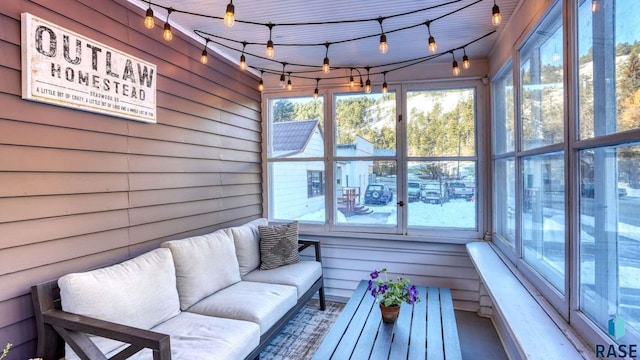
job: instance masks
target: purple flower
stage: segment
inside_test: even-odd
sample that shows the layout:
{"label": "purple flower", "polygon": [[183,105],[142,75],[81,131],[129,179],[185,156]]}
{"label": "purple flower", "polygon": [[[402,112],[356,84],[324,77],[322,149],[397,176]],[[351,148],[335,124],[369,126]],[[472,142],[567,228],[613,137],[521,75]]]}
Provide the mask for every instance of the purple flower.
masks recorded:
{"label": "purple flower", "polygon": [[409,300],[409,304],[414,304],[418,299],[418,297],[419,293],[417,289],[414,284],[409,290],[408,295]]}
{"label": "purple flower", "polygon": [[373,281],[371,280],[368,281],[368,286],[367,290],[369,290],[369,291],[373,289],[374,288]]}
{"label": "purple flower", "polygon": [[376,270],[374,270],[370,275],[371,279],[377,279],[379,276],[380,272]]}

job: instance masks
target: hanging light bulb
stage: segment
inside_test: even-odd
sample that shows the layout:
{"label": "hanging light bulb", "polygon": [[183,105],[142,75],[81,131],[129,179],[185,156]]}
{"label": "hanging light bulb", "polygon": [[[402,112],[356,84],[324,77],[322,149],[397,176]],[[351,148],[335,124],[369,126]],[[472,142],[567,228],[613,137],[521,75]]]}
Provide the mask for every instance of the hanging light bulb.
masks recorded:
{"label": "hanging light bulb", "polygon": [[372,92],[371,82],[369,78],[369,74],[370,68],[369,66],[365,67],[365,68],[367,72],[367,77],[364,88],[365,92],[366,93],[368,94]]}
{"label": "hanging light bulb", "polygon": [[207,48],[203,49],[202,54],[200,60],[202,64],[207,64],[208,62],[208,55],[206,49]]}
{"label": "hanging light bulb", "polygon": [[492,9],[492,23],[494,26],[498,26],[501,23],[502,19],[499,8],[494,0],[494,5]]}
{"label": "hanging light bulb", "polygon": [[326,48],[325,57],[323,61],[322,71],[326,74],[328,74],[330,71],[330,65],[328,56],[328,52],[330,44],[330,43],[326,42],[325,45]]}
{"label": "hanging light bulb", "polygon": [[241,69],[242,70],[246,70],[247,66],[246,59],[244,54],[242,54],[240,58],[240,62],[239,65]]}
{"label": "hanging light bulb", "polygon": [[463,61],[462,65],[465,70],[470,68],[470,62],[469,58],[466,53],[466,51],[467,50],[463,49]]}
{"label": "hanging light bulb", "polygon": [[453,52],[451,52],[453,59],[452,68],[452,72],[454,76],[459,76],[460,72],[460,69],[457,62],[455,58],[455,56]]}
{"label": "hanging light bulb", "polygon": [[350,75],[349,80],[349,85],[352,89],[353,88],[355,87],[355,81],[353,75]]}
{"label": "hanging light bulb", "polygon": [[169,41],[171,41],[173,37],[170,24],[168,22],[164,24],[163,36],[164,40]]}
{"label": "hanging light bulb", "polygon": [[207,64],[208,60],[207,46],[209,41],[209,39],[206,39],[206,40],[202,53],[200,60],[201,63],[203,64]]}
{"label": "hanging light bulb", "polygon": [[592,2],[592,6],[591,8],[592,12],[596,12],[598,9],[598,2],[597,0],[593,0]]}
{"label": "hanging light bulb", "polygon": [[282,65],[283,65],[283,69],[279,79],[279,84],[280,88],[284,89],[286,86],[285,80],[286,82],[285,72],[286,62],[283,62]]}
{"label": "hanging light bulb", "polygon": [[149,5],[148,9],[146,10],[146,14],[144,22],[145,27],[148,29],[152,29],[155,25],[154,18],[154,14],[149,1],[148,3]]}
{"label": "hanging light bulb", "polygon": [[428,41],[428,45],[429,51],[433,54],[435,54],[437,50],[437,45],[435,39],[431,34],[430,29],[430,25],[431,21],[427,21],[426,24],[426,25],[428,29],[428,36],[429,34]]}
{"label": "hanging light bulb", "polygon": [[268,40],[265,54],[268,59],[272,59],[273,58],[275,54],[274,47],[272,40]]}
{"label": "hanging light bulb", "polygon": [[388,85],[386,81],[386,72],[387,71],[383,72],[383,81],[382,90],[381,90],[383,94],[386,94],[388,91]]}
{"label": "hanging light bulb", "polygon": [[288,90],[292,90],[291,73],[292,72],[288,72],[287,91]]}
{"label": "hanging light bulb", "polygon": [[388,47],[387,38],[385,34],[383,32],[380,37],[379,52],[382,54],[384,54],[388,52]]}
{"label": "hanging light bulb", "polygon": [[233,26],[235,21],[235,11],[234,6],[232,2],[232,0],[229,1],[231,2],[227,5],[225,14],[224,21],[225,26],[229,27],[229,28]]}
{"label": "hanging light bulb", "polygon": [[382,55],[383,54],[387,53],[388,49],[388,47],[387,38],[382,25],[384,18],[380,17],[376,20],[378,20],[381,30],[380,40],[379,45],[379,51]]}
{"label": "hanging light bulb", "polygon": [[320,79],[321,78],[316,78],[316,86],[314,90],[313,97],[315,101],[317,99],[319,95],[319,91],[318,87]]}
{"label": "hanging light bulb", "polygon": [[169,17],[174,10],[171,7],[170,9],[169,7],[166,21],[164,25],[163,36],[164,40],[169,41],[171,41],[173,37],[172,30],[171,32],[171,27],[169,23]]}
{"label": "hanging light bulb", "polygon": [[266,50],[265,54],[268,59],[272,59],[273,58],[275,54],[273,41],[271,40],[272,30],[274,24],[270,23],[267,25],[269,29],[269,39],[266,46]]}
{"label": "hanging light bulb", "polygon": [[245,54],[244,54],[247,43],[245,40],[243,43],[242,41],[243,47],[242,53],[241,55],[239,65],[241,69],[243,71],[247,69],[247,66]]}

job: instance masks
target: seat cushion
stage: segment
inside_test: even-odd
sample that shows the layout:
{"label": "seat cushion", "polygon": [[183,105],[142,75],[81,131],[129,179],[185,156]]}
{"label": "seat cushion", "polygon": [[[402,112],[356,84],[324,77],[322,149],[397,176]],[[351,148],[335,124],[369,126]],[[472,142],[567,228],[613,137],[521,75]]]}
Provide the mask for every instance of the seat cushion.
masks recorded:
{"label": "seat cushion", "polygon": [[295,286],[297,289],[297,297],[300,298],[322,275],[322,267],[320,262],[314,261],[301,261],[301,262],[284,266],[269,270],[262,270],[256,269],[243,277],[243,281],[248,281]]}
{"label": "seat cushion", "polygon": [[[258,325],[252,322],[214,317],[205,316],[187,312],[183,313],[157,326],[151,330],[161,333],[170,335],[172,359],[177,360],[209,360],[213,359],[228,360],[244,359],[259,345],[260,337],[260,329]],[[137,360],[152,359],[152,350],[146,349],[129,358]],[[122,349],[118,349],[107,355],[110,357]]]}
{"label": "seat cushion", "polygon": [[245,281],[241,281],[210,296],[193,305],[188,311],[199,314],[254,322],[260,326],[261,335],[271,328],[279,319],[297,303],[297,293],[296,288],[292,286]]}
{"label": "seat cushion", "polygon": [[[91,271],[65,275],[58,280],[62,307],[65,311],[144,329],[149,329],[179,314],[180,310],[173,259],[169,250],[160,248],[115,265]],[[110,351],[121,345],[121,342],[99,337],[91,337],[95,344],[105,353]],[[77,358],[67,345],[67,359]]]}
{"label": "seat cushion", "polygon": [[260,261],[261,259],[260,270],[266,270],[273,269],[281,266],[300,262],[300,258],[298,250],[298,222],[294,222],[286,224],[267,226],[258,226],[260,237]]}
{"label": "seat cushion", "polygon": [[195,303],[212,294],[241,280],[233,239],[223,230],[219,230],[214,233],[183,239],[164,242],[161,246],[170,249],[174,259],[176,276],[181,309],[186,310]]}
{"label": "seat cushion", "polygon": [[238,227],[233,227],[226,229],[227,233],[233,238],[241,277],[252,271],[260,266],[260,248],[259,250],[260,235],[258,230],[258,226],[264,226],[268,225],[267,219],[263,218],[260,218]]}

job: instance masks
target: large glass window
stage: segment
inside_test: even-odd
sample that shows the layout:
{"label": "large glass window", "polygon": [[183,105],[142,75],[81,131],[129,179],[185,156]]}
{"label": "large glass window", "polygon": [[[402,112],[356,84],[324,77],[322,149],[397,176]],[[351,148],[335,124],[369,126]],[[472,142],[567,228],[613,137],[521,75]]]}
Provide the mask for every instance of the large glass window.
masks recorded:
{"label": "large glass window", "polygon": [[343,225],[376,225],[396,228],[398,216],[397,211],[397,176],[396,149],[396,94],[392,91],[386,94],[377,93],[367,94],[336,94],[333,99],[334,103],[335,129],[334,166],[336,194],[335,198],[336,224]]}
{"label": "large glass window", "polygon": [[268,103],[269,119],[270,128],[268,146],[268,175],[270,218],[276,220],[296,220],[314,222],[325,222],[325,195],[324,134],[322,129],[323,111],[323,97],[314,100],[311,96],[298,98],[280,98],[270,99]]}
{"label": "large glass window", "polygon": [[[618,340],[623,343],[638,343],[640,331],[640,189],[637,182],[640,178],[640,145],[636,144],[631,146],[609,147],[582,150],[579,157],[580,161],[580,296],[581,310],[606,332],[610,331],[607,324],[615,317],[619,317],[625,324],[626,337]],[[617,338],[619,334],[609,334]]]}
{"label": "large glass window", "polygon": [[521,142],[523,149],[531,149],[553,144],[564,142],[564,110],[563,35],[561,2],[558,1],[550,12],[527,40],[520,51],[520,74],[521,108],[520,112],[522,129]]}
{"label": "large glass window", "polygon": [[493,150],[494,154],[502,154],[514,151],[515,127],[515,118],[513,76],[511,60],[503,68],[493,82],[493,132],[494,136],[493,141]]}
{"label": "large glass window", "polygon": [[523,258],[560,291],[564,293],[565,255],[565,190],[564,177],[565,171],[563,152],[524,158],[522,165],[523,180],[521,197],[522,201],[522,211],[521,216],[522,228]]}
{"label": "large glass window", "polygon": [[[640,11],[635,0],[608,0],[595,3],[578,1],[578,61],[579,147],[579,179],[575,182],[579,188],[579,297],[580,310],[606,334],[620,344],[637,344],[640,340],[640,193],[640,142],[628,144],[629,138],[620,132],[637,132],[640,125],[640,32],[637,23]],[[593,145],[594,141],[605,146]],[[619,326],[610,326],[613,321]],[[640,139],[640,134],[632,139]]]}
{"label": "large glass window", "polygon": [[508,158],[504,159],[499,159],[494,161],[493,201],[494,207],[493,211],[494,217],[494,232],[511,247],[515,247],[516,231],[516,203],[515,205],[516,193],[515,162],[513,158]]}
{"label": "large glass window", "polygon": [[408,225],[412,227],[437,227],[467,229],[476,229],[477,168],[476,147],[476,121],[475,88],[418,90],[407,92],[407,145],[408,210]]}

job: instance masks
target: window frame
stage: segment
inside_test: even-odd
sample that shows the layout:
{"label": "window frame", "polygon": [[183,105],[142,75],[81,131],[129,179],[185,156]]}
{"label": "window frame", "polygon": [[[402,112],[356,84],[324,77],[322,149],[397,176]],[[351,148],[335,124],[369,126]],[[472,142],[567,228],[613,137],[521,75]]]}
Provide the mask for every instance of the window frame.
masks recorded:
{"label": "window frame", "polygon": [[[379,240],[395,240],[440,243],[463,244],[484,238],[490,226],[490,216],[485,215],[490,209],[488,202],[487,177],[490,172],[488,168],[491,162],[487,155],[490,150],[490,142],[486,140],[488,111],[486,107],[488,92],[487,79],[474,78],[416,82],[390,85],[389,91],[396,91],[396,120],[403,119],[396,122],[397,146],[395,156],[380,156],[372,160],[392,160],[397,162],[397,177],[398,189],[394,196],[394,202],[401,200],[406,204],[398,209],[397,227],[390,229],[377,226],[346,226],[335,223],[335,175],[334,160],[343,158],[334,156],[333,134],[335,130],[334,123],[334,94],[359,93],[346,86],[333,86],[320,89],[320,96],[324,97],[324,112],[325,156],[304,160],[325,161],[325,224],[300,222],[300,234],[315,236],[319,235],[331,237],[354,238],[363,238]],[[405,123],[406,91],[438,89],[475,88],[476,154],[474,160],[476,164],[476,229],[436,228],[408,229],[407,220],[408,203],[406,186],[408,173],[402,164],[406,164],[406,127]],[[267,157],[270,142],[270,124],[269,103],[274,98],[309,97],[309,89],[296,89],[289,91],[264,91],[262,98],[262,111],[265,117],[262,134],[263,172],[263,215],[269,219],[271,202],[270,196],[269,165],[271,159]],[[301,159],[280,159],[277,161],[298,161]],[[373,159],[359,157],[355,160],[371,160]]]}

